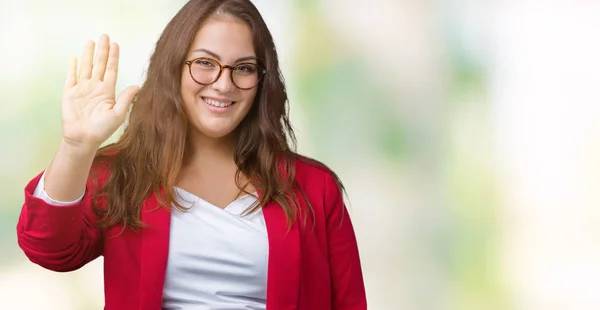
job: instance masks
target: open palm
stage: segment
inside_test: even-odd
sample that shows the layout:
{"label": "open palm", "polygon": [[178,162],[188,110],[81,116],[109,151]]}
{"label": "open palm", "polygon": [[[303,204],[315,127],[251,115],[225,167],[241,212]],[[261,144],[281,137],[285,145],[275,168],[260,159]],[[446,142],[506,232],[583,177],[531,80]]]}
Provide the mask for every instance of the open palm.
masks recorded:
{"label": "open palm", "polygon": [[70,62],[62,98],[62,110],[63,140],[73,146],[91,148],[97,148],[113,134],[125,120],[131,102],[139,90],[138,86],[130,86],[123,91],[116,101],[115,96],[115,87],[117,79],[119,56],[119,46],[115,43],[111,44],[107,35],[102,35],[99,41],[97,51],[94,59],[95,42],[89,41],[85,46],[80,69],[77,75],[77,59],[73,58]]}

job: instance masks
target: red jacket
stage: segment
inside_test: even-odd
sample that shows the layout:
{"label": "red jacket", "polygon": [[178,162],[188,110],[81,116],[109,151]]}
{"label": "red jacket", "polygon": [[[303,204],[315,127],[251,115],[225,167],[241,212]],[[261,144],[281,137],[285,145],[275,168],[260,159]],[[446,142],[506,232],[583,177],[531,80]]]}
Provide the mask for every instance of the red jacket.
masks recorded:
{"label": "red jacket", "polygon": [[[50,205],[32,195],[41,174],[29,182],[25,189],[25,200],[17,226],[18,244],[31,261],[47,269],[64,272],[78,269],[99,256],[104,255],[105,310],[127,309],[160,309],[163,292],[168,254],[170,214],[165,208],[156,209],[157,201],[153,194],[145,200],[142,210],[141,220],[150,226],[137,233],[128,230],[118,236],[121,227],[102,229],[96,228],[97,217],[92,211],[89,185],[83,200],[74,206],[58,207]],[[314,209],[314,224],[310,221],[306,228],[299,227],[297,222],[288,233],[285,215],[281,207],[274,202],[267,203],[263,209],[268,234],[269,246],[267,292],[267,310],[362,310],[367,308],[363,279],[355,235],[351,221],[337,186],[330,174],[317,167],[298,161],[296,165],[296,181],[305,192]]]}

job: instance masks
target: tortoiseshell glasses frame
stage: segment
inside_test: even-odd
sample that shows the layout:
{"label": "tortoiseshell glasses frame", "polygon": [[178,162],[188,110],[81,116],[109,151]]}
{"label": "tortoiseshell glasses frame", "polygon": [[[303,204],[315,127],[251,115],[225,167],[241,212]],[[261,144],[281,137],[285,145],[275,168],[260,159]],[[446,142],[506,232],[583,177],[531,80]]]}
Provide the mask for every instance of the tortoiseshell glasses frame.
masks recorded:
{"label": "tortoiseshell glasses frame", "polygon": [[[190,77],[198,84],[207,86],[216,82],[220,77],[224,69],[231,69],[230,78],[233,84],[238,88],[242,90],[248,90],[257,86],[267,71],[258,64],[248,62],[236,64],[235,66],[227,65],[223,65],[218,61],[212,58],[206,57],[201,57],[183,62],[188,66]],[[194,72],[193,66],[196,70]],[[203,74],[205,76],[199,76]]]}

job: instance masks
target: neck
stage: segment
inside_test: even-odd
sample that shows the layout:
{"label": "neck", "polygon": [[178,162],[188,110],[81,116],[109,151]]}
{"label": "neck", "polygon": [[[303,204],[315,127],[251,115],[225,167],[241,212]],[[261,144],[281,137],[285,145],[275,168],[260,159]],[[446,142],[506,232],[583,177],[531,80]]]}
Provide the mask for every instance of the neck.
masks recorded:
{"label": "neck", "polygon": [[185,161],[185,165],[198,167],[201,166],[220,165],[226,163],[233,163],[233,155],[235,147],[235,137],[233,134],[220,138],[213,138],[197,133],[191,132],[190,136],[188,149],[189,153]]}

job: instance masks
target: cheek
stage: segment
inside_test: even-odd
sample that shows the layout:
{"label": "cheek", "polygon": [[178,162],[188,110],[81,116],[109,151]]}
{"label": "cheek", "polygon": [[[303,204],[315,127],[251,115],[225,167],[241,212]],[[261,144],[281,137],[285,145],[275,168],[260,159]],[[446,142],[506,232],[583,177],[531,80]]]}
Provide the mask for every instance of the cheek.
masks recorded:
{"label": "cheek", "polygon": [[189,79],[184,78],[182,81],[181,86],[181,90],[184,95],[193,95],[205,86],[200,85]]}
{"label": "cheek", "polygon": [[256,99],[257,90],[250,90],[246,92],[244,95],[244,100],[250,105],[252,105]]}
{"label": "cheek", "polygon": [[191,106],[195,106],[197,101],[197,97],[201,90],[207,86],[200,85],[192,81],[183,81],[182,84],[181,89],[181,93],[184,104],[185,105]]}
{"label": "cheek", "polygon": [[192,83],[183,78],[181,85],[181,96],[183,108],[187,115],[191,114],[196,104],[196,95],[202,86],[192,81]]}

